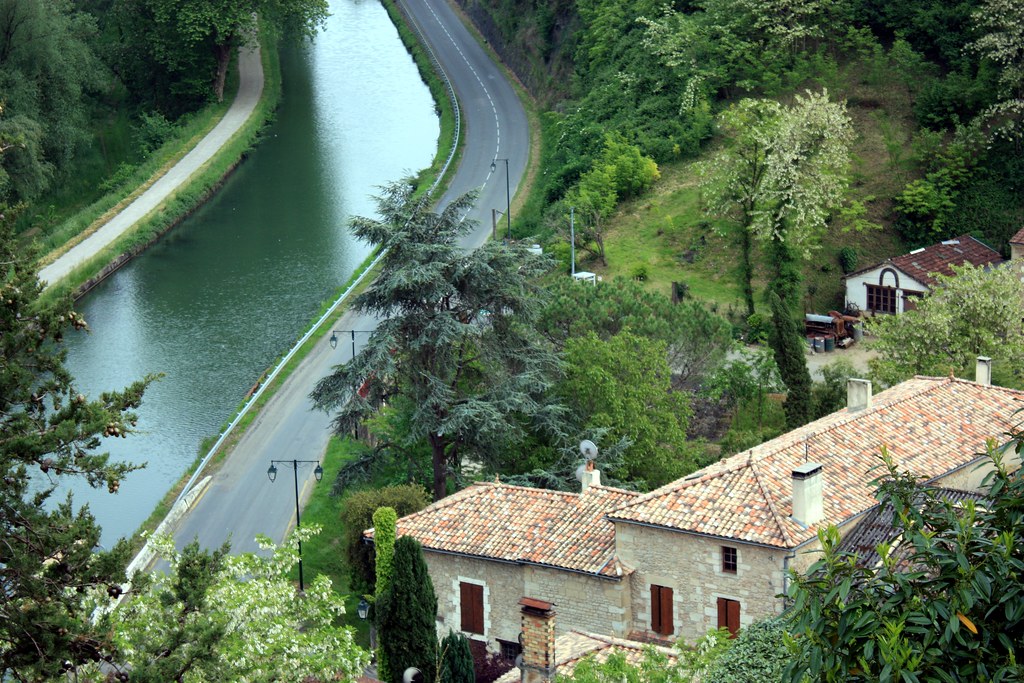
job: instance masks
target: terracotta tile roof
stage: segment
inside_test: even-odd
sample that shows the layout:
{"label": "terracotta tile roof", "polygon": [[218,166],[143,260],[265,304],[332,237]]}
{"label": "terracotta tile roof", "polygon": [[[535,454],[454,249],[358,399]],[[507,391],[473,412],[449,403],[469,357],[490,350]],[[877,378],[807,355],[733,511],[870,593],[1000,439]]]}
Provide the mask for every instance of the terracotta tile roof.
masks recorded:
{"label": "terracotta tile roof", "polygon": [[[642,661],[645,650],[650,647],[659,651],[668,657],[671,664],[677,661],[677,654],[673,649],[608,636],[576,631],[572,631],[557,637],[555,645],[556,671],[559,676],[570,676],[578,663],[584,658],[593,655],[598,662],[604,662],[612,652],[618,652],[623,655],[627,663],[636,666]],[[514,668],[497,679],[494,683],[519,683],[522,675],[520,669]]]}
{"label": "terracotta tile roof", "polygon": [[887,260],[859,270],[846,276],[848,278],[889,264],[928,286],[934,286],[937,281],[933,274],[952,275],[952,265],[958,266],[969,263],[975,266],[995,265],[1003,262],[1001,255],[996,251],[973,237],[966,234],[922,249]]}
{"label": "terracotta tile roof", "polygon": [[638,493],[602,486],[591,486],[581,494],[514,486],[494,482],[475,484],[398,521],[396,534],[413,536],[427,549],[508,561],[546,565],[612,577],[617,576],[614,555],[614,526],[604,518],[607,512],[637,497]]}
{"label": "terracotta tile roof", "polygon": [[815,537],[817,526],[805,527],[790,519],[792,508],[791,470],[806,462],[822,463],[824,518],[818,525],[840,524],[876,505],[870,481],[878,475],[880,446],[885,445],[901,468],[931,479],[974,460],[988,438],[1000,439],[1014,425],[1014,412],[1024,406],[1024,392],[959,380],[917,377],[874,396],[870,409],[849,413],[845,409],[710,466],[689,477],[672,482],[610,512],[609,518],[790,549]]}
{"label": "terracotta tile roof", "polygon": [[1009,243],[1012,244],[1024,244],[1024,227],[1010,238]]}

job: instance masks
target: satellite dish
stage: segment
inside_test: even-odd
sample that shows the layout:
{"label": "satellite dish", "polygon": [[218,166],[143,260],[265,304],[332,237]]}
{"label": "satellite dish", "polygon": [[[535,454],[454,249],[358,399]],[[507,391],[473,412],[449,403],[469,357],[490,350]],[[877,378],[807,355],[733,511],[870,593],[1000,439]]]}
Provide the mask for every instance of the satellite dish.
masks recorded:
{"label": "satellite dish", "polygon": [[589,440],[582,440],[579,445],[579,449],[582,455],[588,460],[592,460],[596,458],[598,451],[596,444]]}
{"label": "satellite dish", "polygon": [[585,471],[585,464],[581,464],[576,468],[575,475],[576,479],[581,482],[583,481],[583,475]]}
{"label": "satellite dish", "polygon": [[516,656],[514,662],[514,666],[518,668],[522,668],[523,659],[523,655],[521,653],[517,655]]}
{"label": "satellite dish", "polygon": [[422,672],[418,669],[414,667],[408,667],[403,673],[403,683],[422,683],[424,679]]}

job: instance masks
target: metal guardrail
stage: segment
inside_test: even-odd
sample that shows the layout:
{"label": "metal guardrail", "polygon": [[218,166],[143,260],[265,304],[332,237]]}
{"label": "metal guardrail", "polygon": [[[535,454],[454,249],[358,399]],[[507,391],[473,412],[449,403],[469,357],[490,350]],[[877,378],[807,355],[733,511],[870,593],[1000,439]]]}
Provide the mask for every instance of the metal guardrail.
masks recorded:
{"label": "metal guardrail", "polygon": [[[188,495],[195,482],[205,469],[211,459],[272,382],[303,345],[314,335],[363,281],[367,274],[372,271],[388,252],[385,248],[367,265],[352,283],[329,308],[293,346],[249,398],[204,457],[175,500],[172,510]],[[456,94],[448,76],[411,15],[406,11],[404,3],[396,0],[396,5],[405,17],[408,24],[414,30],[420,43],[428,53],[435,69],[444,82],[452,105],[455,119],[454,141],[449,155],[430,189],[431,194],[436,189],[448,171],[457,151],[461,132],[461,114]]]}

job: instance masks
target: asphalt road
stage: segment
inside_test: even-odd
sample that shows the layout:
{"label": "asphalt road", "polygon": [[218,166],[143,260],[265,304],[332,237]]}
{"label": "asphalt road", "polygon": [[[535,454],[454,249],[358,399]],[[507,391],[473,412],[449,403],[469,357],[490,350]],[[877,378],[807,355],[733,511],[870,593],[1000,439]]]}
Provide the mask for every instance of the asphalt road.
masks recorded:
{"label": "asphalt road", "polygon": [[[271,460],[318,460],[328,444],[330,415],[314,410],[309,395],[318,380],[352,356],[347,330],[372,330],[375,321],[349,312],[334,327],[342,332],[337,349],[331,349],[326,336],[270,400],[219,469],[209,487],[178,524],[174,534],[179,548],[197,537],[202,546],[212,548],[230,539],[234,550],[241,552],[256,550],[255,537],[260,532],[279,542],[296,523],[292,465],[278,465],[278,478],[271,484],[266,473]],[[451,80],[461,108],[464,143],[461,164],[441,205],[468,191],[480,189],[478,204],[468,217],[480,223],[462,243],[467,249],[481,245],[491,233],[491,209],[506,210],[505,158],[508,161],[510,191],[513,196],[528,160],[529,136],[527,118],[519,100],[504,75],[464,27],[445,0],[401,0]],[[300,497],[306,496],[314,483],[313,465],[298,465]],[[492,173],[489,166],[497,158],[496,171]]]}

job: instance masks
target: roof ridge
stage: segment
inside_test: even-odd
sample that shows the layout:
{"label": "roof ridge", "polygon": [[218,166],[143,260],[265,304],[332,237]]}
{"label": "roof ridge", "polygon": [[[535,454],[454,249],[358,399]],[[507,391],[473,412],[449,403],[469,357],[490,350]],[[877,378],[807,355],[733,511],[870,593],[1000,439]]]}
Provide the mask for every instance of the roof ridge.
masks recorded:
{"label": "roof ridge", "polygon": [[[628,501],[609,510],[608,515],[617,511],[636,505],[642,504],[661,496],[721,477],[744,468],[750,466],[749,450],[735,454],[717,462],[707,465],[705,469],[724,463],[730,463],[725,466],[699,476],[687,475],[647,493],[642,494],[636,499]],[[738,456],[748,454],[746,463],[732,464],[731,460],[735,459],[739,462]]]}
{"label": "roof ridge", "polygon": [[758,468],[756,462],[751,462],[750,467],[754,475],[755,480],[768,506],[770,512],[784,540],[788,547],[795,545],[791,536],[785,526],[771,496],[765,486]]}

